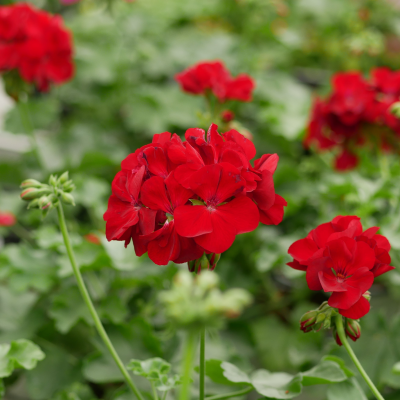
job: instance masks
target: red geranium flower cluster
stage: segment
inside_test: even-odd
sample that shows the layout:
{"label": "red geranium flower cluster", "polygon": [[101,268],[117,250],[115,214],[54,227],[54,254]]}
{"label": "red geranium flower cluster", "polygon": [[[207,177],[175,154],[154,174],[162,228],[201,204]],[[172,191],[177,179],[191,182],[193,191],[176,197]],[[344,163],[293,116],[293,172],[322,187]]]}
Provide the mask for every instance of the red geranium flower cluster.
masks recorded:
{"label": "red geranium flower cluster", "polygon": [[182,263],[197,259],[205,253],[222,253],[232,245],[237,234],[253,231],[260,223],[277,225],[282,221],[286,201],[275,193],[273,177],[278,161],[278,154],[267,154],[254,161],[254,168],[249,161],[257,154],[254,144],[235,130],[231,130],[221,135],[217,132],[217,126],[212,123],[205,138],[205,131],[197,128],[188,129],[185,134],[186,141],[182,141],[178,135],[167,132],[154,135],[152,143],[144,146],[128,156],[121,164],[122,169],[115,177],[112,184],[112,192],[104,218],[106,222],[106,239],[125,241],[126,247],[132,239],[138,257],[148,251],[149,258],[157,264],[164,265],[171,261]]}
{"label": "red geranium flower cluster", "polygon": [[61,16],[53,16],[43,11],[35,9],[27,3],[19,3],[11,6],[0,6],[0,72],[4,72],[17,69],[22,79],[30,83],[35,83],[40,90],[45,91],[52,82],[59,84],[69,80],[73,74],[71,34],[64,28]]}
{"label": "red geranium flower cluster", "polygon": [[399,100],[400,92],[400,71],[392,71],[386,68],[378,68],[371,71],[371,79],[365,80],[359,72],[338,73],[332,78],[333,93],[325,100],[317,98],[314,103],[306,137],[303,144],[308,148],[312,144],[316,144],[319,150],[323,150],[335,148],[338,152],[335,161],[335,170],[349,170],[354,168],[358,165],[359,159],[357,153],[359,147],[368,144],[386,150],[399,150],[400,144],[400,122],[390,111],[392,104]]}
{"label": "red geranium flower cluster", "polygon": [[380,228],[373,227],[363,231],[362,225],[359,218],[355,216],[337,216],[330,222],[322,224],[310,232],[307,237],[294,242],[289,248],[288,252],[295,259],[287,264],[295,269],[305,271],[308,285],[311,290],[323,290],[332,293],[328,301],[329,306],[339,309],[340,314],[348,318],[357,319],[367,314],[370,308],[369,301],[363,296],[372,285],[374,278],[395,268],[390,265],[391,259],[389,254],[390,244],[386,237],[376,233]]}
{"label": "red geranium flower cluster", "polygon": [[234,79],[221,61],[214,61],[212,62],[201,62],[191,67],[176,75],[175,78],[180,84],[183,91],[198,95],[205,95],[210,92],[222,103],[228,100],[237,100],[246,102],[252,100],[252,92],[255,86],[253,79],[246,74],[240,74]]}

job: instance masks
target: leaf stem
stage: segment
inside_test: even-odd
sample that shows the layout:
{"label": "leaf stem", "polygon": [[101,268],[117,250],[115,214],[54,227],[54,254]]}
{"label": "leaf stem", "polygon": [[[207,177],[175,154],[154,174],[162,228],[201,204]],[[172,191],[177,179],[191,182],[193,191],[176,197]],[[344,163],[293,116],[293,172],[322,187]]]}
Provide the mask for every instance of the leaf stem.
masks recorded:
{"label": "leaf stem", "polygon": [[155,382],[151,382],[152,391],[154,400],[159,400],[158,397],[157,391],[154,383]]}
{"label": "leaf stem", "polygon": [[206,396],[206,400],[216,400],[227,399],[232,397],[236,397],[249,393],[254,390],[253,386],[249,386],[251,387],[248,387],[239,391],[229,393],[225,394],[218,395],[207,397]]}
{"label": "leaf stem", "polygon": [[380,393],[374,384],[371,380],[358,359],[347,340],[343,324],[343,317],[340,315],[336,315],[336,326],[337,332],[342,343],[361,375],[375,396],[379,400],[384,400],[383,396]]}
{"label": "leaf stem", "polygon": [[204,400],[205,396],[205,329],[204,326],[201,330],[200,339],[200,369],[199,373],[200,373],[199,394],[199,400]]}
{"label": "leaf stem", "polygon": [[28,98],[26,97],[20,100],[17,104],[17,106],[22,124],[25,131],[28,135],[30,140],[31,145],[31,149],[35,156],[40,167],[43,171],[47,171],[44,165],[38,149],[38,144],[36,138],[34,134],[34,130],[29,111],[28,102]]}
{"label": "leaf stem", "polygon": [[194,330],[188,330],[187,335],[186,342],[184,352],[182,368],[183,371],[182,376],[182,383],[180,392],[179,396],[179,400],[190,400],[190,387],[191,382],[192,366],[195,350],[195,341],[196,335]]}
{"label": "leaf stem", "polygon": [[86,304],[93,319],[96,328],[100,336],[111,355],[121,372],[126,382],[138,400],[143,400],[142,395],[136,387],[131,378],[122,361],[117,353],[104,328],[93,304],[83,279],[75,258],[66,224],[62,205],[60,201],[57,206],[57,210],[60,227],[66,248],[74,274],[76,278],[77,284],[83,299]]}

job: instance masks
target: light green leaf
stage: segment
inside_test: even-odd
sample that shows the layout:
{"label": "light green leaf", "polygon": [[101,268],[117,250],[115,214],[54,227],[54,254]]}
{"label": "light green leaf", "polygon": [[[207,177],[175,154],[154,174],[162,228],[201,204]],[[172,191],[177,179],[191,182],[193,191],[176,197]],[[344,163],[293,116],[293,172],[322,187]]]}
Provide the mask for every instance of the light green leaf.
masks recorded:
{"label": "light green leaf", "polygon": [[347,378],[347,376],[337,363],[333,361],[326,360],[322,362],[313,368],[308,371],[298,374],[303,377],[302,382],[303,386],[309,386],[319,384],[324,384],[345,381]]}
{"label": "light green leaf", "polygon": [[[245,382],[249,382],[248,376],[242,372],[233,365],[229,363],[214,359],[206,360],[206,375],[214,382],[218,384],[229,385],[236,385],[240,384],[237,380],[241,381],[243,378]],[[198,371],[198,367],[194,368]],[[230,379],[233,378],[233,380]]]}
{"label": "light green leaf", "polygon": [[331,355],[328,355],[324,357],[323,356],[322,361],[332,361],[338,364],[347,377],[351,377],[354,376],[354,373],[349,369],[345,366],[345,361],[339,357]]}
{"label": "light green leaf", "polygon": [[37,364],[37,362],[44,359],[45,355],[37,345],[25,339],[21,339],[16,341],[12,341],[11,344],[4,344],[0,345],[0,379],[11,375],[14,369],[21,368],[28,370],[35,368]]}
{"label": "light green leaf", "polygon": [[368,400],[355,378],[348,379],[349,380],[332,385],[329,386],[327,394],[327,399],[330,400]]}
{"label": "light green leaf", "polygon": [[155,387],[160,391],[166,391],[170,390],[179,385],[182,383],[182,377],[179,375],[170,376],[170,377],[166,375],[161,375],[159,380],[155,381]]}
{"label": "light green leaf", "polygon": [[269,398],[282,399],[290,399],[299,395],[302,391],[301,376],[295,376],[285,373],[272,373],[266,370],[261,369],[254,372],[251,377],[251,382],[258,393]]}
{"label": "light green leaf", "polygon": [[223,362],[221,363],[221,367],[223,370],[223,374],[230,382],[237,383],[251,383],[250,379],[247,374],[242,371],[234,365],[227,362]]}
{"label": "light green leaf", "polygon": [[157,380],[159,375],[168,374],[170,370],[171,366],[168,362],[160,358],[156,357],[157,358],[152,358],[144,361],[136,360],[131,360],[127,366],[128,370],[130,370],[136,375],[142,376],[150,380]]}

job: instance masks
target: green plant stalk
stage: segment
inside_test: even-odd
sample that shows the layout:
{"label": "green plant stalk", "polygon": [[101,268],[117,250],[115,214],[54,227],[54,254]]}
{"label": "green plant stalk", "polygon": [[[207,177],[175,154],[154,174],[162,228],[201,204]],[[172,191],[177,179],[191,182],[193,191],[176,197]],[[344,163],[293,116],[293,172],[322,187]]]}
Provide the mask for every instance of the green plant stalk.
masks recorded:
{"label": "green plant stalk", "polygon": [[205,343],[205,328],[203,327],[201,331],[200,338],[200,369],[199,373],[200,373],[199,394],[199,400],[204,400],[205,396]]}
{"label": "green plant stalk", "polygon": [[239,391],[229,393],[225,394],[218,395],[207,397],[206,396],[206,400],[216,400],[227,399],[232,397],[236,397],[249,393],[254,390],[252,386],[248,387]]}
{"label": "green plant stalk", "polygon": [[104,328],[93,304],[77,264],[70,240],[69,234],[67,229],[62,205],[60,201],[57,206],[57,210],[60,227],[66,248],[74,274],[75,275],[78,287],[83,299],[86,304],[93,319],[96,328],[100,336],[121,372],[126,382],[138,400],[143,400],[142,395],[136,387],[131,378],[122,361],[117,353]]}
{"label": "green plant stalk", "polygon": [[152,391],[154,400],[159,400],[158,397],[157,391],[154,383],[155,382],[151,382]]}
{"label": "green plant stalk", "polygon": [[195,349],[195,342],[196,336],[195,331],[189,330],[187,334],[186,342],[184,352],[182,368],[182,383],[180,392],[179,396],[179,400],[190,400],[190,391],[192,370],[192,366],[194,357]]}
{"label": "green plant stalk", "polygon": [[21,99],[18,103],[17,107],[19,112],[21,121],[25,131],[29,136],[32,151],[34,154],[40,167],[43,171],[47,171],[42,161],[38,148],[38,144],[35,137],[33,127],[28,108],[28,104],[27,99]]}
{"label": "green plant stalk", "polygon": [[359,361],[347,340],[343,324],[343,319],[341,315],[336,315],[336,326],[337,332],[342,343],[361,375],[375,396],[379,400],[384,400],[383,396],[380,393],[374,384],[371,380]]}

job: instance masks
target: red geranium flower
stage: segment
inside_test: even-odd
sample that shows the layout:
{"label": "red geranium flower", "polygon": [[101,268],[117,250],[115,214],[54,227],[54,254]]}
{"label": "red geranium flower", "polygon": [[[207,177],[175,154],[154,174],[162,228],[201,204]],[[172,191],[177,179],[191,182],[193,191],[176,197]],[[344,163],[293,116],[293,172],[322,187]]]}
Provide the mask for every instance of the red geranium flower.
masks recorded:
{"label": "red geranium flower", "polygon": [[176,75],[175,79],[180,83],[182,90],[189,93],[205,95],[207,92],[211,92],[217,97],[220,102],[224,102],[228,100],[251,101],[252,97],[252,92],[255,86],[253,79],[249,76],[245,74],[240,74],[235,78],[231,77],[230,73],[221,61],[213,61],[211,62],[201,62],[191,67]]}
{"label": "red geranium flower", "polygon": [[15,216],[13,213],[5,211],[4,212],[0,211],[0,227],[9,227],[15,225],[17,221]]}
{"label": "red geranium flower", "polygon": [[35,9],[27,3],[19,3],[11,6],[0,6],[0,71],[6,71],[17,69],[21,77],[27,82],[36,84],[39,90],[46,91],[51,83],[60,84],[72,78],[74,69],[72,61],[72,42],[70,33],[64,28],[61,16],[54,16],[44,11]]}
{"label": "red geranium flower", "polygon": [[286,201],[274,192],[273,174],[277,166],[278,158],[276,154],[262,156],[251,165],[250,160],[255,156],[256,150],[253,143],[236,131],[232,130],[220,135],[216,125],[212,124],[205,137],[205,130],[194,128],[188,129],[185,135],[186,141],[182,141],[177,135],[166,132],[154,135],[152,143],[144,146],[128,156],[121,164],[122,170],[118,172],[112,183],[112,192],[104,218],[107,222],[106,227],[107,240],[123,240],[127,246],[132,239],[138,256],[148,252],[149,257],[157,264],[164,265],[171,261],[182,263],[200,258],[205,253],[220,253],[227,250],[232,244],[237,234],[252,231],[257,227],[259,222],[276,225],[281,222]]}

